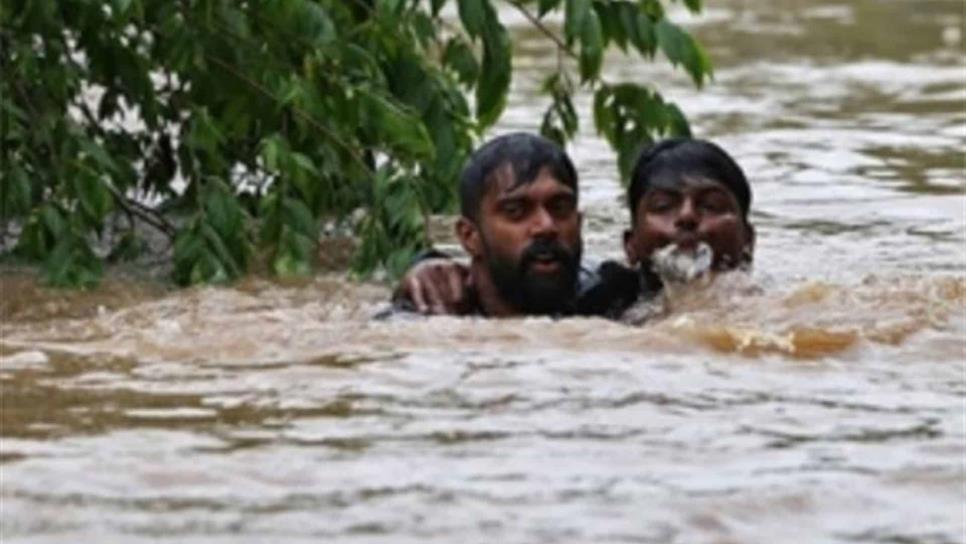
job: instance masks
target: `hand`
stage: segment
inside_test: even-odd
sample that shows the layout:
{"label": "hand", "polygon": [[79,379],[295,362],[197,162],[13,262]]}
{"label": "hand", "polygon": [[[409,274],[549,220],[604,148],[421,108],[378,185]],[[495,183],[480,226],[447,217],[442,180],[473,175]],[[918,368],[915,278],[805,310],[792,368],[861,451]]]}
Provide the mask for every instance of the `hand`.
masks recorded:
{"label": "hand", "polygon": [[412,304],[419,313],[430,315],[463,315],[470,311],[470,301],[469,272],[468,267],[453,260],[445,258],[431,258],[420,261],[406,272],[393,296],[394,301],[404,301]]}

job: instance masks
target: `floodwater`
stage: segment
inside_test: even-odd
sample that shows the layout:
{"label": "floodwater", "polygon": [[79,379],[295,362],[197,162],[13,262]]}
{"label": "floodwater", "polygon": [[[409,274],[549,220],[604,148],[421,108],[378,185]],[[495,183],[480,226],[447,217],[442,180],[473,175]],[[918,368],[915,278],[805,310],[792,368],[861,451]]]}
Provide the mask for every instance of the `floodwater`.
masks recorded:
{"label": "floodwater", "polygon": [[[960,0],[715,0],[702,17],[685,19],[707,46],[716,64],[715,82],[700,92],[667,67],[614,56],[607,77],[655,82],[691,116],[696,134],[714,139],[733,152],[753,180],[758,241],[755,272],[671,297],[667,316],[639,328],[595,319],[490,321],[442,318],[373,322],[368,318],[388,296],[384,286],[351,283],[335,273],[287,286],[252,278],[229,288],[202,288],[173,292],[147,283],[113,280],[91,293],[51,291],[13,274],[2,277],[0,361],[0,529],[4,542],[352,542],[957,543],[966,536],[966,172],[966,68]],[[582,176],[586,252],[598,258],[620,258],[619,238],[627,219],[610,152],[590,127],[586,95],[580,101],[585,126],[571,150]],[[535,91],[556,55],[510,10],[503,18],[516,23],[517,73],[508,112],[496,132],[537,128],[544,103]]]}

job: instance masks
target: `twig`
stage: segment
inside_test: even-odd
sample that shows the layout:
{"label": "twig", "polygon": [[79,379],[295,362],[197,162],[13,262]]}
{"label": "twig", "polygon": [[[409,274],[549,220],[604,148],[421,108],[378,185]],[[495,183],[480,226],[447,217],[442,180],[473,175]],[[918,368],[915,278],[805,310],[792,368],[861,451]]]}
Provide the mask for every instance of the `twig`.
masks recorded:
{"label": "twig", "polygon": [[[177,231],[175,227],[154,210],[132,199],[129,199],[113,186],[108,183],[105,185],[128,216],[133,228],[133,222],[132,217],[137,217],[173,239]],[[80,97],[76,104],[93,130],[102,137],[106,136],[103,129],[86,102]]]}
{"label": "twig", "polygon": [[508,0],[508,2],[524,15],[526,19],[556,44],[558,48],[572,58],[577,59],[577,55],[572,51],[560,37],[555,34],[536,17],[525,8],[522,4],[515,0]]}
{"label": "twig", "polygon": [[[318,130],[326,135],[329,139],[337,144],[349,153],[367,172],[372,173],[371,168],[365,162],[356,150],[341,140],[332,131],[299,108],[293,106],[292,111],[298,116]],[[271,99],[275,99],[274,95],[267,89],[259,83],[249,78],[236,70],[228,63],[217,57],[206,55],[206,58],[219,66],[237,78]]]}
{"label": "twig", "polygon": [[128,215],[137,217],[168,236],[169,238],[173,238],[177,232],[176,228],[162,217],[154,210],[122,195],[116,188],[109,184],[105,184],[109,191]]}

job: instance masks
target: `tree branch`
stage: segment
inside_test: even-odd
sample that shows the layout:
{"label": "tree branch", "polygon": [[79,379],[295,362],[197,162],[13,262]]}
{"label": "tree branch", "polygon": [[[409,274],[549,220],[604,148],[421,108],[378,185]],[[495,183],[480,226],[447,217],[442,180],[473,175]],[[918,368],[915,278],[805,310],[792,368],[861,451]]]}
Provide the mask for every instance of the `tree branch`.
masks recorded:
{"label": "tree branch", "polygon": [[560,37],[555,34],[535,16],[526,9],[526,7],[516,0],[508,0],[508,3],[515,7],[526,19],[545,35],[555,43],[560,51],[562,51],[572,58],[577,59],[578,57],[566,44]]}
{"label": "tree branch", "polygon": [[[156,211],[124,195],[110,183],[106,183],[105,185],[125,212],[131,217],[137,217],[163,233],[171,239],[176,235],[177,229],[160,214]],[[99,122],[81,96],[74,105],[79,109],[93,130],[103,138],[105,134]]]}
{"label": "tree branch", "polygon": [[[357,151],[343,141],[327,127],[316,120],[307,113],[296,107],[292,106],[292,111],[299,117],[324,134],[332,141],[337,144],[350,154],[350,156],[362,166],[365,170],[371,174],[372,170]],[[269,98],[275,100],[274,95],[262,85],[236,70],[227,62],[217,57],[206,55],[206,58],[221,67],[232,75],[250,86]]]}
{"label": "tree branch", "polygon": [[137,217],[163,233],[173,240],[177,232],[176,228],[156,211],[132,199],[129,199],[110,184],[105,184],[109,191],[128,215]]}

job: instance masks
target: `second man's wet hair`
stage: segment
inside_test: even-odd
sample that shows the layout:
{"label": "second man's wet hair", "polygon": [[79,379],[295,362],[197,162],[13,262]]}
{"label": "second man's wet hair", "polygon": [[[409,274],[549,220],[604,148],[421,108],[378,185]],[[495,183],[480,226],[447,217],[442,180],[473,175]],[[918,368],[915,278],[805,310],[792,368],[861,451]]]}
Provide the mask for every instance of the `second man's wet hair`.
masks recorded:
{"label": "second man's wet hair", "polygon": [[504,166],[508,166],[514,178],[514,186],[530,183],[536,180],[541,170],[546,168],[556,180],[572,188],[576,196],[578,192],[578,179],[574,166],[565,152],[556,143],[534,134],[526,133],[513,133],[492,139],[473,153],[461,174],[460,189],[461,214],[472,221],[478,222],[481,203],[487,189]]}
{"label": "second man's wet hair", "polygon": [[750,186],[741,168],[730,155],[717,145],[708,141],[696,139],[675,138],[664,140],[644,150],[638,158],[633,169],[628,194],[628,204],[630,211],[632,224],[636,222],[636,211],[638,203],[655,181],[668,178],[679,179],[685,176],[697,176],[720,182],[733,193],[741,209],[742,217],[746,221],[752,198]]}

